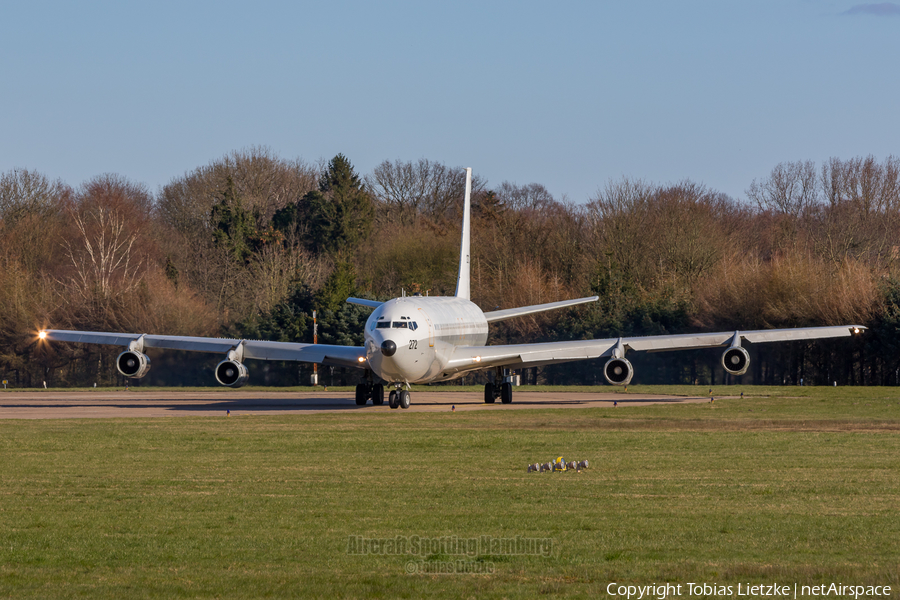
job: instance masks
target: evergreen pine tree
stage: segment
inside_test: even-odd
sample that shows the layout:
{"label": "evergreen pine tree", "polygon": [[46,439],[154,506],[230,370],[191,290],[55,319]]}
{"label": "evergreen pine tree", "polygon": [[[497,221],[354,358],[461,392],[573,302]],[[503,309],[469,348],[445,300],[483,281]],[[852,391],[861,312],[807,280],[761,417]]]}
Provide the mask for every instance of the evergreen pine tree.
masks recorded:
{"label": "evergreen pine tree", "polygon": [[231,176],[227,178],[226,188],[219,199],[212,207],[211,221],[214,228],[213,233],[214,243],[219,247],[227,249],[229,254],[238,262],[243,263],[247,261],[252,253],[252,249],[249,240],[255,234],[255,220],[249,211],[245,210],[240,196],[237,192],[235,184]]}
{"label": "evergreen pine tree", "polygon": [[303,198],[309,210],[311,231],[310,236],[312,249],[319,252],[338,253],[356,245],[366,238],[371,231],[374,218],[374,208],[372,200],[348,159],[339,153],[329,163],[319,182],[319,191],[312,191]]}

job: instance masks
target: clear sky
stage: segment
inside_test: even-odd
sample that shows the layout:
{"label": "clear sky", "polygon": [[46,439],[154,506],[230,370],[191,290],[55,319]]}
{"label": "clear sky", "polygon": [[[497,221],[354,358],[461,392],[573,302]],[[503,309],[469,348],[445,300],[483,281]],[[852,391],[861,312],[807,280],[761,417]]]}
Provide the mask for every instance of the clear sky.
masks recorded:
{"label": "clear sky", "polygon": [[470,166],[490,183],[543,183],[554,195],[582,203],[608,182],[625,176],[662,184],[689,178],[740,199],[754,178],[763,178],[781,161],[900,155],[900,3],[863,4],[854,0],[657,1],[408,1],[250,2],[214,1],[96,2],[0,1],[0,173],[16,167],[33,169],[75,186],[100,173],[117,173],[156,190],[162,185],[233,150],[262,144],[283,157],[314,161],[343,152],[363,175],[384,160],[427,158],[454,166]]}

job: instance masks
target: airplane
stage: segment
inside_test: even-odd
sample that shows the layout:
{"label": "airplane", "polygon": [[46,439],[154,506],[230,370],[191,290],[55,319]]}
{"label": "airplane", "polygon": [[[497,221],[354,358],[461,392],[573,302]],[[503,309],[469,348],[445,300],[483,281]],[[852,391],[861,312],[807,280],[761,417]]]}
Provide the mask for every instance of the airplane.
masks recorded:
{"label": "airplane", "polygon": [[626,357],[628,351],[669,351],[698,348],[724,348],[720,363],[727,373],[738,376],[747,372],[751,360],[741,341],[756,343],[848,337],[866,328],[858,325],[633,337],[506,345],[487,345],[489,324],[507,319],[594,302],[598,296],[485,312],[470,300],[470,219],[471,169],[467,167],[459,268],[455,296],[403,296],[384,302],[350,297],[346,302],[373,308],[365,326],[363,347],[234,339],[44,329],[38,333],[41,340],[122,346],[126,349],[116,358],[117,371],[129,378],[143,378],[151,367],[145,351],[150,348],[219,353],[225,357],[215,368],[215,378],[220,384],[237,389],[250,380],[245,360],[295,361],[362,369],[362,382],[355,387],[356,405],[384,405],[385,387],[389,387],[388,402],[390,408],[410,408],[410,385],[453,380],[475,371],[494,370],[497,378],[484,386],[484,403],[493,404],[499,398],[504,405],[513,402],[512,378],[507,371],[572,361],[605,358],[603,376],[611,385],[628,386],[635,370]]}

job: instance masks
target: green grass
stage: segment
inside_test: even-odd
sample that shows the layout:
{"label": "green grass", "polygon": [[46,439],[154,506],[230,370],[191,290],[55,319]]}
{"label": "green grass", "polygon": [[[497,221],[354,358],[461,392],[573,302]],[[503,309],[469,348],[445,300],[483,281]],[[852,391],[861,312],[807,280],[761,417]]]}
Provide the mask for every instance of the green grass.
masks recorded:
{"label": "green grass", "polygon": [[[900,585],[900,390],[893,388],[745,388],[745,399],[717,399],[714,403],[597,409],[489,410],[451,413],[303,414],[298,416],[94,420],[0,421],[0,596],[16,598],[421,597],[604,597],[607,583],[832,583]],[[545,538],[552,541],[549,556],[477,549],[472,555],[455,556],[445,548],[414,555],[349,555],[349,537]],[[591,469],[580,473],[528,474],[525,465],[558,457],[591,460]],[[491,567],[492,574],[407,575],[407,563],[435,566],[459,558],[467,568]],[[674,389],[633,387],[629,393],[664,393]],[[697,387],[685,386],[684,394],[697,395]],[[740,394],[738,386],[718,389]]]}

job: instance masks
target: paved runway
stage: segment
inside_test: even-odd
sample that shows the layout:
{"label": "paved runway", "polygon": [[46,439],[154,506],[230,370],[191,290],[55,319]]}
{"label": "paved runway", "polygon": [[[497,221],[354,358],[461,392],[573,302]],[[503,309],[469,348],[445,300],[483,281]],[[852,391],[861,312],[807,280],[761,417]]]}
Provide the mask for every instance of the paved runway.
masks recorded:
{"label": "paved runway", "polygon": [[[386,405],[374,406],[370,403],[363,407],[356,406],[352,392],[301,391],[297,392],[222,390],[194,392],[151,391],[145,388],[140,391],[96,392],[0,392],[0,419],[127,418],[150,417],[206,416],[243,415],[304,414],[349,411],[368,413],[393,411]],[[449,411],[455,406],[457,411],[478,410],[509,410],[543,408],[613,407],[616,400],[621,408],[661,403],[686,403],[709,402],[708,397],[684,397],[614,393],[580,393],[515,391],[513,404],[484,405],[482,393],[442,391],[443,392],[417,391],[412,393],[411,409],[396,412]]]}

